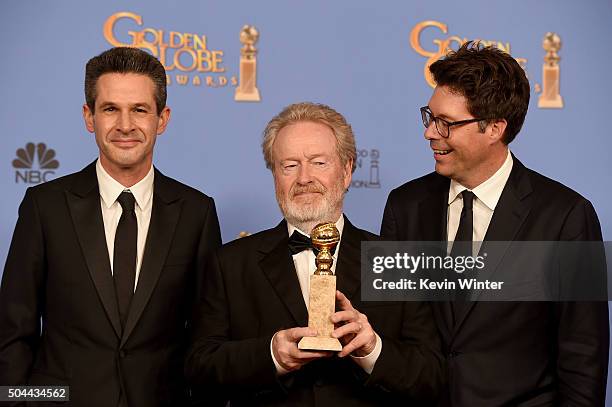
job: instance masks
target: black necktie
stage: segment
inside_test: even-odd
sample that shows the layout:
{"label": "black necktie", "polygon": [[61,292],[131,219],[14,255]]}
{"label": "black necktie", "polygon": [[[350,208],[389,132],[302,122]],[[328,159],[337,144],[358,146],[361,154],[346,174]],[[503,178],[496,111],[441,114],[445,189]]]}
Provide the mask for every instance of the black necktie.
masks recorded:
{"label": "black necktie", "polygon": [[[295,230],[289,239],[288,243],[289,249],[292,255],[294,255],[309,249],[313,250],[314,254],[317,255],[319,251],[313,247],[312,242],[310,238]],[[331,251],[332,256],[335,252],[335,246]]]}
{"label": "black necktie", "polygon": [[113,270],[113,274],[122,325],[125,325],[128,312],[134,290],[136,271],[137,247],[137,222],[136,215],[134,211],[135,205],[135,199],[132,193],[123,191],[117,199],[122,208],[122,213],[116,231],[114,243]]}
{"label": "black necktie", "polygon": [[460,221],[451,252],[451,256],[455,257],[460,255],[465,256],[472,256],[473,222],[473,200],[475,196],[473,192],[466,190],[462,191],[463,205],[460,217]]}
{"label": "black necktie", "polygon": [[[473,256],[473,200],[476,194],[467,190],[462,191],[463,207],[460,217],[460,221],[451,252],[451,257],[466,256]],[[455,296],[455,301],[453,304],[453,316],[455,320],[457,315],[464,311],[466,303],[469,299],[470,295],[470,291],[466,289],[461,289],[457,280],[455,280],[456,285]],[[470,270],[465,270],[461,275],[457,274],[455,277],[463,279],[469,279]]]}

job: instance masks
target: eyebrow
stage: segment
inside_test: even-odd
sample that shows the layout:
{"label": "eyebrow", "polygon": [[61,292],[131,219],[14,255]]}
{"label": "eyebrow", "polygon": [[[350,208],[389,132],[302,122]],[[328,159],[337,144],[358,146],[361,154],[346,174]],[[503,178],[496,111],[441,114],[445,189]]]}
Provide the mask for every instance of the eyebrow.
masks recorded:
{"label": "eyebrow", "polygon": [[329,155],[325,153],[315,153],[317,154],[310,155],[306,155],[306,158],[310,161],[319,158],[329,158]]}
{"label": "eyebrow", "polygon": [[[135,103],[131,103],[130,102],[129,107],[145,107],[149,109],[153,108],[152,107],[151,105],[146,102],[137,102]],[[118,104],[114,102],[110,101],[105,101],[101,103],[96,104],[101,108],[103,107],[114,106],[118,106]]]}
{"label": "eyebrow", "polygon": [[[315,153],[317,154],[307,155],[305,156],[308,161],[311,161],[318,158],[327,158],[331,157],[328,154],[324,153]],[[291,161],[301,161],[301,157],[296,157],[292,156],[290,157],[284,158],[280,160],[280,162]]]}
{"label": "eyebrow", "polygon": [[[434,114],[434,116],[444,119],[448,121],[455,121],[455,119],[443,113],[439,114]],[[427,107],[432,113],[433,115],[433,112],[430,106],[428,104]]]}
{"label": "eyebrow", "polygon": [[439,114],[441,115],[437,115],[437,117],[450,121],[450,122],[455,121],[455,119],[446,115],[447,114]]}

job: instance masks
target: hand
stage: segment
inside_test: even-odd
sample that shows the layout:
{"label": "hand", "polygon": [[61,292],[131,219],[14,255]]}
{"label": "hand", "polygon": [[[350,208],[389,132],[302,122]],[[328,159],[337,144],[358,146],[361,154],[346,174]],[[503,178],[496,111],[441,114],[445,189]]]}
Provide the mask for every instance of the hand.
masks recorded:
{"label": "hand", "polygon": [[272,348],[274,356],[279,365],[288,371],[293,371],[298,370],[304,365],[314,360],[326,357],[330,357],[333,353],[324,351],[305,351],[298,349],[297,345],[300,339],[305,336],[316,336],[317,332],[311,328],[305,327],[298,327],[279,331],[274,335],[272,343]]}
{"label": "hand", "polygon": [[331,319],[334,323],[336,329],[333,331],[332,336],[338,338],[344,347],[338,355],[340,357],[344,357],[350,354],[354,356],[361,357],[369,355],[374,349],[376,345],[376,335],[365,314],[361,313],[354,308],[349,300],[340,291],[336,291],[336,299],[337,305],[340,310],[332,315]]}

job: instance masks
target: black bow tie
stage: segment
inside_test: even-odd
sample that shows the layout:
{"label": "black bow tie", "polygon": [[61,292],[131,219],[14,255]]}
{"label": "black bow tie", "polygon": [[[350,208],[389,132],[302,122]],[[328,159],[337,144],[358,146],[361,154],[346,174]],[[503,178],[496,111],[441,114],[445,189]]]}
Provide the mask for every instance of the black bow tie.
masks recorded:
{"label": "black bow tie", "polygon": [[[310,238],[295,230],[289,239],[288,243],[289,249],[292,255],[297,254],[305,250],[312,249],[315,255],[319,254],[319,250],[313,247],[312,242]],[[332,256],[335,252],[335,247],[331,250]]]}

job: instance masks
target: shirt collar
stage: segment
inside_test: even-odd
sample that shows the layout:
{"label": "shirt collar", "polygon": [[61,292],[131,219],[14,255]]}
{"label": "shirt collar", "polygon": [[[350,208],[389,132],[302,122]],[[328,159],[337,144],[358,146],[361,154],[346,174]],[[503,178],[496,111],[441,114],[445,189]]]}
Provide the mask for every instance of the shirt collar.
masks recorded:
{"label": "shirt collar", "polygon": [[100,194],[104,205],[109,208],[114,204],[121,193],[126,190],[131,191],[139,208],[142,210],[150,203],[153,191],[154,171],[152,165],[146,176],[137,183],[129,188],[125,187],[113,178],[107,172],[103,167],[98,159],[96,163],[96,172]]}
{"label": "shirt collar", "polygon": [[[494,210],[500,198],[506,183],[510,175],[513,165],[513,159],[509,150],[505,161],[495,174],[472,190],[472,191],[480,201],[484,203],[490,210]],[[450,204],[455,201],[462,192],[468,188],[451,179],[448,202]]]}
{"label": "shirt collar", "polygon": [[[297,230],[300,233],[308,237],[310,237],[310,235],[304,232],[288,222],[287,221],[287,226],[289,235],[290,237],[293,233],[293,232]],[[341,213],[341,215],[337,222],[335,222],[335,225],[338,230],[340,234],[341,237],[342,235],[344,224],[344,217]]]}

